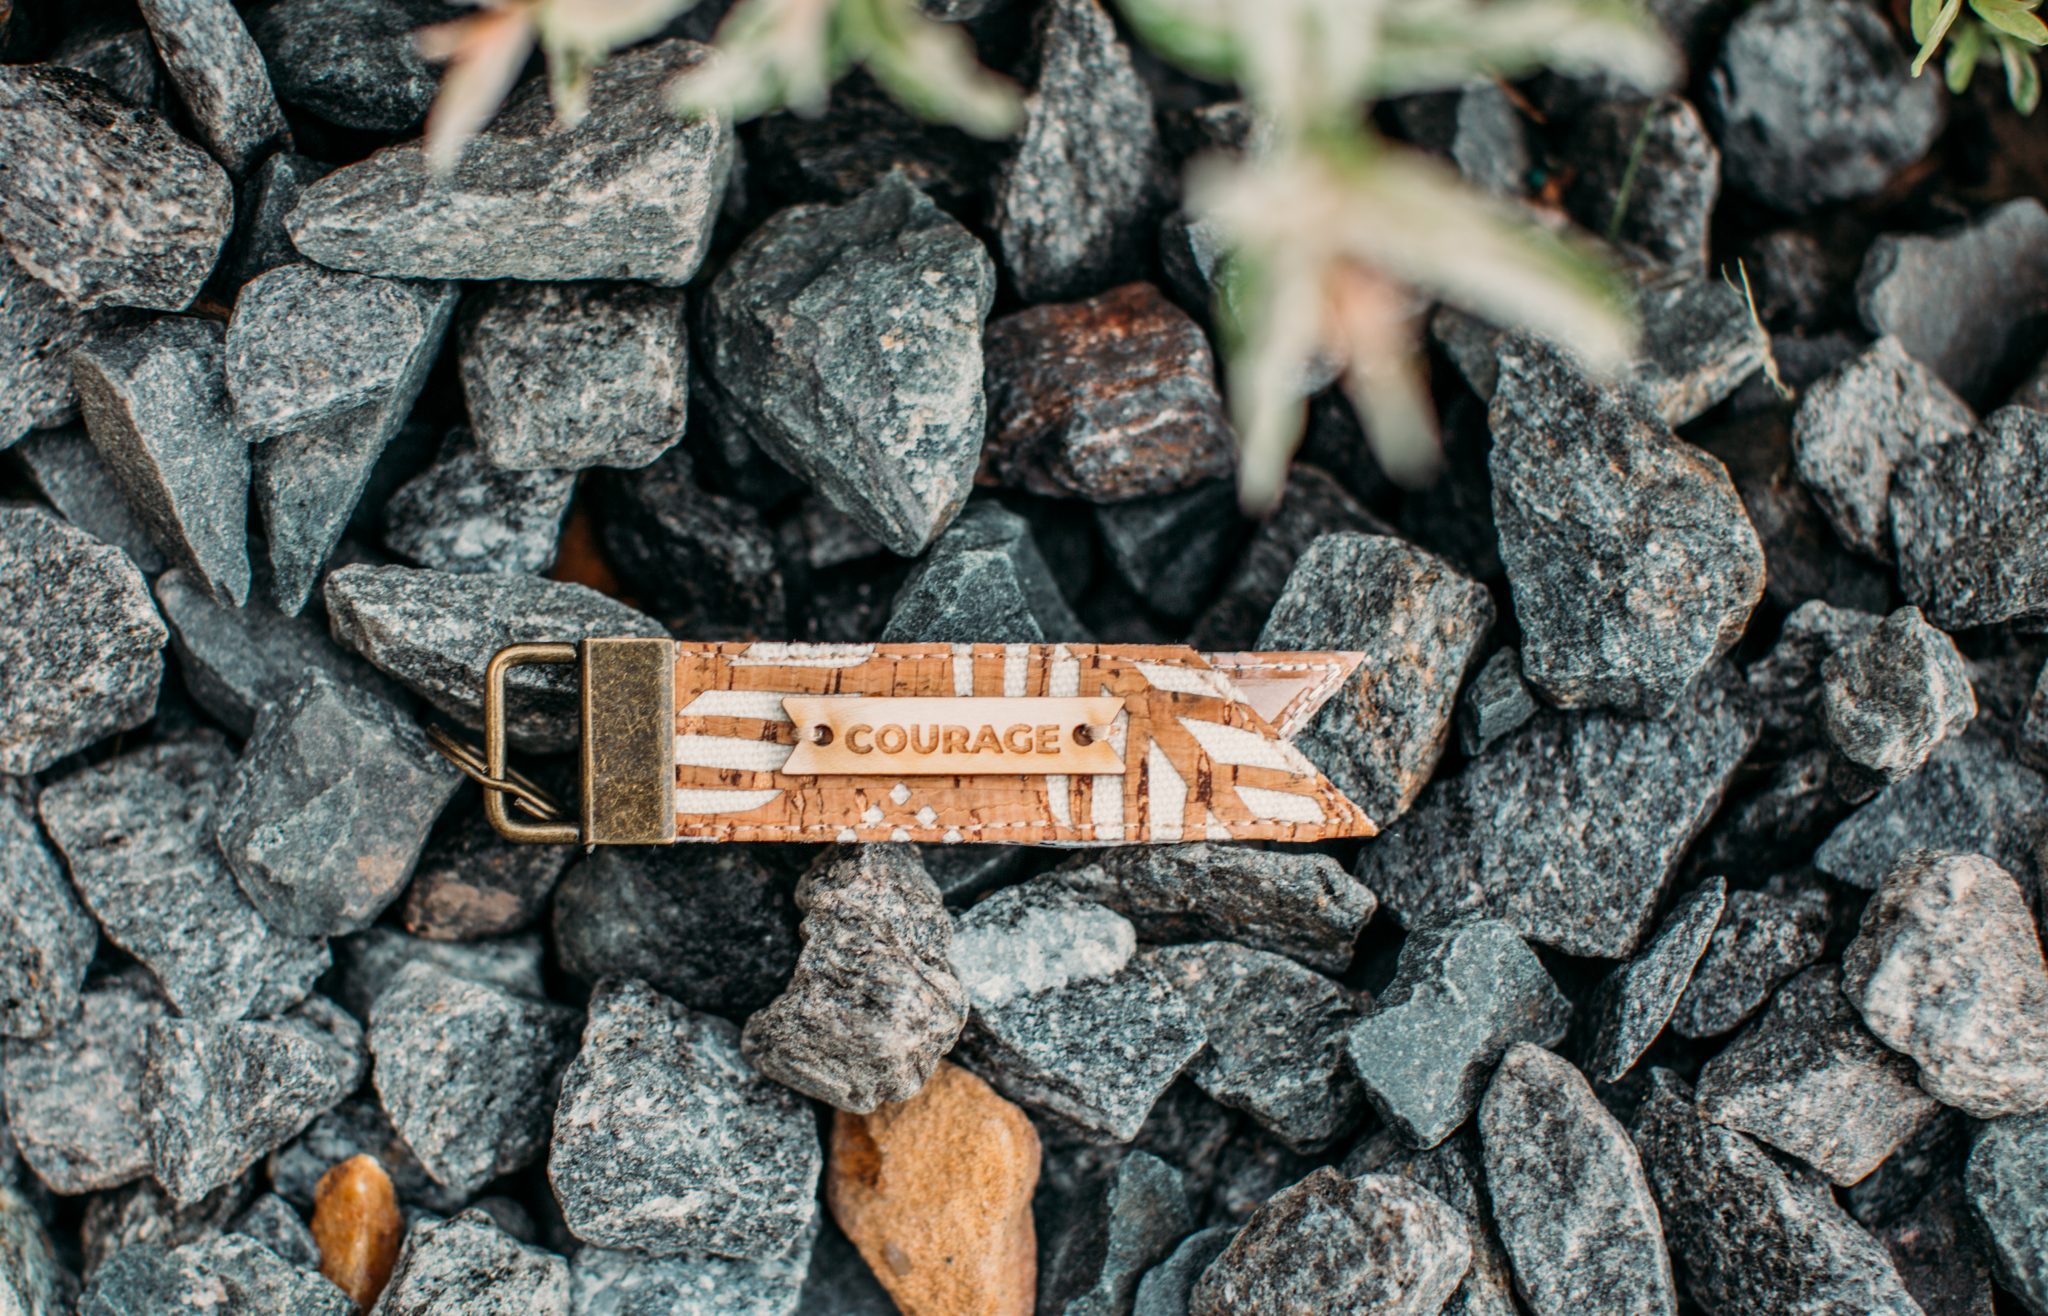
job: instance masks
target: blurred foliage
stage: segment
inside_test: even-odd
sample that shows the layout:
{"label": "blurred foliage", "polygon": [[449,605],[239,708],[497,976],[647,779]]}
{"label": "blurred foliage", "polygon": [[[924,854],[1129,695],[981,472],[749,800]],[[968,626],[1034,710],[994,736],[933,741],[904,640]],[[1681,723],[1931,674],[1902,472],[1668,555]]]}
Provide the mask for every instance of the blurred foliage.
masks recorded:
{"label": "blurred foliage", "polygon": [[[1632,351],[1634,330],[1625,288],[1587,244],[1551,231],[1536,212],[1485,196],[1437,161],[1377,135],[1367,114],[1376,100],[1552,71],[1609,76],[1653,94],[1671,82],[1676,60],[1653,23],[1627,0],[1117,0],[1130,28],[1165,61],[1240,89],[1261,125],[1244,155],[1207,155],[1189,164],[1185,200],[1192,222],[1210,226],[1227,254],[1217,274],[1217,308],[1233,415],[1240,434],[1242,498],[1253,512],[1276,502],[1305,422],[1304,381],[1334,362],[1381,463],[1395,479],[1414,484],[1431,478],[1440,452],[1418,338],[1430,302],[1443,301],[1504,328],[1529,328],[1576,352],[1595,368],[1616,368]],[[834,81],[858,65],[910,110],[987,137],[1014,132],[1023,111],[1015,86],[979,64],[963,29],[927,18],[912,0],[739,0],[717,29],[714,56],[671,88],[677,109],[748,117],[779,109],[818,113]],[[546,54],[557,113],[574,122],[593,66],[609,50],[651,34],[695,0],[504,0],[422,34],[423,50],[452,64],[427,129],[430,158],[444,170],[492,113],[536,45]],[[2018,5],[2020,0],[1972,0],[1972,5]]]}
{"label": "blurred foliage", "polygon": [[2022,113],[2031,114],[2041,99],[2041,81],[2032,51],[2048,43],[2048,26],[2035,13],[2042,0],[1968,0],[1969,15],[1964,17],[1964,0],[1912,0],[1910,14],[1913,37],[1920,45],[1911,69],[1917,77],[1946,40],[1944,75],[1949,89],[1958,94],[1966,90],[1979,63],[1995,62],[2003,66],[2010,102]]}

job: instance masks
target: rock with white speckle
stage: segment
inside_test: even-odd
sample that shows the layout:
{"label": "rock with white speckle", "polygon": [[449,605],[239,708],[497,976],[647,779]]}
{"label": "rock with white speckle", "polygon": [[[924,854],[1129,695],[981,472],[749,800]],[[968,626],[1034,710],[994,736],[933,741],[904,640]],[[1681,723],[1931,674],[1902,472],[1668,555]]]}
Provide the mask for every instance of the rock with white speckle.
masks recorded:
{"label": "rock with white speckle", "polygon": [[1917,772],[1939,744],[1961,735],[1978,710],[1965,662],[1950,636],[1928,625],[1915,607],[1895,611],[1863,638],[1834,652],[1821,664],[1820,728],[1834,752],[1838,788],[1849,798],[1872,794]]}
{"label": "rock with white speckle", "polygon": [[592,998],[580,1050],[563,1077],[547,1171],[568,1230],[584,1243],[663,1256],[700,1252],[756,1260],[785,1254],[813,1223],[823,1156],[812,1111],[796,1094],[760,1076],[740,1054],[738,1027],[716,1017],[694,1013],[633,980],[602,983]]}
{"label": "rock with white speckle", "polygon": [[122,306],[176,311],[189,305],[216,264],[233,224],[233,196],[227,175],[206,153],[177,134],[155,112],[128,104],[112,88],[87,74],[49,64],[0,65],[0,113],[11,129],[0,143],[0,164],[10,183],[0,194],[0,242],[19,265],[81,309]]}
{"label": "rock with white speckle", "polygon": [[466,432],[450,433],[434,463],[398,489],[384,510],[384,543],[388,548],[423,567],[461,573],[542,574],[555,563],[559,534],[577,483],[573,472],[558,470],[508,471],[489,462]]}
{"label": "rock with white speckle", "polygon": [[79,1009],[81,984],[97,945],[98,933],[34,820],[34,801],[27,783],[0,778],[0,1038],[38,1038],[67,1023]]}
{"label": "rock with white speckle", "polygon": [[2048,414],[2008,406],[1991,414],[1977,429],[1900,464],[1894,472],[1890,504],[1901,591],[1939,627],[1956,630],[2013,620],[2038,622],[2048,617],[2048,543],[2037,531],[2048,515]]}
{"label": "rock with white speckle", "polygon": [[711,285],[705,319],[709,367],[715,383],[765,450],[892,551],[908,557],[924,551],[965,504],[978,465],[986,417],[981,331],[996,289],[992,262],[977,240],[902,176],[894,173],[843,206],[798,206],[780,212],[750,236]]}
{"label": "rock with white speckle", "polygon": [[956,1059],[1026,1108],[1056,1117],[1092,1142],[1127,1142],[1136,1136],[1157,1099],[1200,1052],[1207,1038],[1198,1013],[1158,968],[1136,955],[1136,931],[1124,917],[1051,883],[1038,881],[1004,889],[963,913],[956,924],[952,962],[973,1007]]}
{"label": "rock with white speckle", "polygon": [[1726,880],[1714,876],[1683,897],[1667,917],[1662,927],[1637,957],[1611,971],[1596,990],[1590,1010],[1594,1032],[1584,1065],[1595,1082],[1610,1084],[1619,1080],[1652,1045],[1681,1002],[1694,972],[1715,934],[1727,903]]}
{"label": "rock with white speckle", "polygon": [[553,1080],[574,1049],[578,1016],[574,1010],[515,994],[423,961],[405,966],[376,999],[370,1012],[368,1040],[377,1092],[396,1129],[432,1178],[458,1194],[473,1194],[492,1179],[522,1168],[538,1155],[546,1140]]}
{"label": "rock with white speckle", "polygon": [[518,1242],[482,1210],[468,1210],[448,1220],[423,1220],[409,1229],[386,1288],[368,1316],[571,1316],[571,1283],[569,1265],[558,1255]]}
{"label": "rock with white speckle", "polygon": [[146,1034],[150,1023],[169,1015],[169,1007],[144,970],[132,969],[88,985],[76,1016],[47,1036],[33,1042],[10,1038],[0,1050],[0,1093],[5,1099],[8,1130],[21,1157],[51,1191],[71,1195],[113,1188],[148,1174],[150,1167],[140,1108]]}

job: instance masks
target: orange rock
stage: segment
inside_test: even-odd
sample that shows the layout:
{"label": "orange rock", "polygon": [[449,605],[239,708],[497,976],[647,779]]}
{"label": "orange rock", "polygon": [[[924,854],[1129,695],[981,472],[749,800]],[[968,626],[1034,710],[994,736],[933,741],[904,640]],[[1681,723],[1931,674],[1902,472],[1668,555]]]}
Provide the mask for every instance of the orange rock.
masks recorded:
{"label": "orange rock", "polygon": [[316,1184],[311,1230],[321,1257],[320,1272],[350,1295],[361,1310],[374,1306],[389,1278],[398,1255],[404,1227],[392,1183],[379,1162],[369,1155],[357,1155],[330,1168]]}
{"label": "orange rock", "polygon": [[870,1115],[835,1113],[826,1186],[827,1201],[835,1219],[905,1316],[1032,1316],[1036,1290],[1036,1245],[1030,1206],[1040,1166],[1039,1139],[1027,1116],[977,1077],[943,1062],[919,1094],[901,1103],[885,1103]]}

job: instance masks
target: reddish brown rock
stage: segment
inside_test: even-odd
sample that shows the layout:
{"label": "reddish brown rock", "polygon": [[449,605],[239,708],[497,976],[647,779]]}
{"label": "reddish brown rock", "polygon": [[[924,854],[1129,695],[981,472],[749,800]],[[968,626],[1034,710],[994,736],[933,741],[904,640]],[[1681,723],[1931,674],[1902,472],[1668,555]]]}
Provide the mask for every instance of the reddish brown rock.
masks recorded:
{"label": "reddish brown rock", "polygon": [[1132,282],[1082,302],[1034,306],[989,324],[983,349],[989,414],[979,482],[1056,496],[1111,502],[1180,490],[1233,472],[1237,447],[1216,386],[1214,356],[1198,324],[1150,284]]}
{"label": "reddish brown rock", "polygon": [[1036,1296],[1036,1241],[1030,1207],[1040,1168],[1038,1135],[1026,1116],[976,1076],[943,1062],[921,1092],[905,1102],[884,1104],[870,1115],[835,1113],[825,1196],[837,1222],[905,1316],[1031,1316]]}
{"label": "reddish brown rock", "polygon": [[392,1182],[376,1158],[359,1154],[337,1164],[325,1173],[316,1185],[311,1230],[319,1252],[321,1273],[348,1294],[365,1311],[373,1306],[390,1278],[403,1238],[403,1224]]}

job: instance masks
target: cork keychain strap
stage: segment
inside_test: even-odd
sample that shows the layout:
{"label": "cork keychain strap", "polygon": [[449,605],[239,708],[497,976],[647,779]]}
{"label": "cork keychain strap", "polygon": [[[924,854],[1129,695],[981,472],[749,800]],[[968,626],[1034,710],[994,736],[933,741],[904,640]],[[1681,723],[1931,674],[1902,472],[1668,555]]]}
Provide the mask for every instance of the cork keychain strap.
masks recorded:
{"label": "cork keychain strap", "polygon": [[[1357,654],[1202,654],[1184,646],[704,643],[636,640],[589,640],[578,646],[516,646],[495,658],[486,703],[486,804],[495,825],[514,839],[610,844],[709,841],[1000,843],[1086,846],[1208,840],[1308,841],[1374,834],[1375,824],[1290,742],[1358,666]],[[520,822],[508,816],[501,728],[503,667],[531,662],[581,662],[584,712],[582,813],[579,821]]]}

